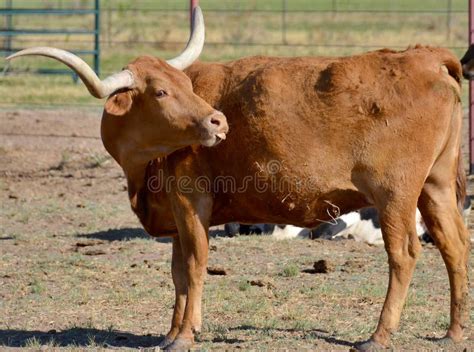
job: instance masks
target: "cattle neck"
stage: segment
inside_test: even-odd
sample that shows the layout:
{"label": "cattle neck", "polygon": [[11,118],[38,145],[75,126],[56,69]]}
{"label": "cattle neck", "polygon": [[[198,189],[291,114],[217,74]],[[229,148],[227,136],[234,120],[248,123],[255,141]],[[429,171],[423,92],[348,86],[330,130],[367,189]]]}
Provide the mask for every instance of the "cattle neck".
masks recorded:
{"label": "cattle neck", "polygon": [[135,155],[129,158],[120,158],[119,163],[123,170],[127,181],[127,183],[129,198],[132,208],[136,208],[138,194],[146,185],[146,171],[149,164],[152,160],[163,158],[171,154],[175,149],[162,148],[158,153],[155,149],[154,151],[145,152],[139,157]]}

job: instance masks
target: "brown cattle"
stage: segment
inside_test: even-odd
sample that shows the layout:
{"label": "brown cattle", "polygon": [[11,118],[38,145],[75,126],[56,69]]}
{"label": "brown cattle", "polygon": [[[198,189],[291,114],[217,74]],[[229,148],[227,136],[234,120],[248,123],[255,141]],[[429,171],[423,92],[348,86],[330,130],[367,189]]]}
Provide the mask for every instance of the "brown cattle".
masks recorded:
{"label": "brown cattle", "polygon": [[[151,210],[138,215],[150,233],[158,235],[175,231],[173,271],[177,294],[174,318],[168,339],[172,340],[179,330],[178,338],[172,346],[187,346],[192,337],[191,330],[200,328],[200,297],[207,256],[207,227],[211,225],[235,221],[250,223],[286,223],[304,227],[312,227],[339,214],[371,205],[378,209],[390,268],[389,287],[377,329],[369,341],[356,345],[362,351],[389,345],[391,332],[396,331],[416,261],[421,249],[416,232],[415,216],[417,204],[445,262],[451,285],[451,321],[446,338],[456,342],[461,340],[469,318],[468,275],[469,236],[459,211],[465,195],[465,176],[461,160],[460,145],[461,115],[460,90],[461,68],[457,58],[446,49],[416,46],[401,52],[382,50],[347,58],[276,58],[260,57],[246,58],[228,63],[195,63],[186,72],[193,81],[194,91],[225,114],[231,127],[228,140],[217,148],[190,147],[151,163],[148,168],[148,181],[162,169],[165,175],[179,177],[186,175],[197,181],[203,174],[213,181],[211,192],[182,193],[176,187],[167,193],[142,190],[142,207]],[[233,175],[237,192],[224,192],[216,179],[224,175]],[[264,179],[270,186],[263,190],[257,181]],[[250,174],[256,182],[246,184]]]}
{"label": "brown cattle", "polygon": [[[469,237],[456,203],[456,193],[464,190],[464,175],[460,159],[460,137],[461,119],[460,86],[461,68],[458,60],[448,50],[418,46],[401,52],[383,50],[346,58],[283,58],[253,57],[226,63],[196,63],[186,71],[193,83],[195,92],[215,108],[225,113],[231,129],[225,142],[214,148],[205,148],[188,139],[178,140],[171,150],[187,143],[191,145],[169,154],[159,138],[142,149],[138,146],[123,159],[119,147],[131,143],[129,135],[119,129],[122,122],[105,111],[102,126],[104,145],[123,168],[129,184],[129,195],[132,207],[147,231],[154,236],[173,236],[172,276],[177,291],[171,328],[161,346],[171,349],[184,349],[192,346],[195,332],[201,329],[201,299],[208,257],[208,229],[210,225],[235,221],[246,223],[263,222],[292,224],[304,227],[312,227],[337,215],[371,205],[378,209],[390,268],[389,287],[377,329],[368,342],[357,345],[363,351],[390,345],[390,333],[397,329],[410,282],[421,247],[415,229],[415,215],[417,204],[445,262],[451,284],[451,321],[446,337],[460,342],[469,317],[467,270],[469,247]],[[155,100],[155,96],[139,93],[133,88],[113,95],[108,99],[123,107],[124,95],[129,95],[137,114],[147,118],[160,108],[145,99]],[[147,135],[155,131],[162,139],[159,128],[133,120],[128,128]],[[160,60],[156,70],[166,67]],[[140,70],[140,61],[133,68]],[[183,138],[178,134],[167,137]]]}

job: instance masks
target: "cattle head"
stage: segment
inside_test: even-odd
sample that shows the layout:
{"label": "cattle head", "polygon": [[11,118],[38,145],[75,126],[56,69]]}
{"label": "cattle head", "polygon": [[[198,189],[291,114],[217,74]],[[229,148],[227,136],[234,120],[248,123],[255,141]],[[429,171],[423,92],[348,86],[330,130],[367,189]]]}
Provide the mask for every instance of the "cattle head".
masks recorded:
{"label": "cattle head", "polygon": [[148,56],[141,56],[130,63],[120,72],[100,80],[92,69],[81,59],[72,53],[55,48],[41,47],[26,49],[8,57],[7,60],[27,55],[40,55],[55,59],[65,64],[75,71],[95,98],[107,98],[102,119],[101,132],[103,143],[108,152],[124,167],[132,161],[134,164],[147,162],[157,157],[166,155],[177,149],[190,145],[199,144],[206,146],[213,146],[225,139],[228,128],[225,116],[213,108],[193,92],[191,80],[181,71],[193,63],[201,53],[204,42],[204,22],[200,8],[195,8],[193,15],[193,26],[188,44],[183,52],[176,58],[166,61]]}

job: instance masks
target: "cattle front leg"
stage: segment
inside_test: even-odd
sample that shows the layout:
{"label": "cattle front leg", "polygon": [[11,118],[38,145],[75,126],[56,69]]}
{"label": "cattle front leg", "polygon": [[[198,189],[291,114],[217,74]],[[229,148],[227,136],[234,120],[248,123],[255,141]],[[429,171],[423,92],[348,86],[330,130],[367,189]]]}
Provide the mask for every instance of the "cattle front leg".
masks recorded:
{"label": "cattle front leg", "polygon": [[186,270],[181,248],[180,240],[178,236],[174,236],[173,239],[172,266],[172,276],[175,289],[175,302],[173,314],[170,331],[167,334],[164,339],[159,345],[160,348],[165,348],[172,344],[178,334],[181,327],[186,305],[187,289]]}
{"label": "cattle front leg", "polygon": [[415,219],[416,205],[416,199],[408,206],[403,203],[392,202],[379,211],[383,236],[386,250],[388,255],[389,269],[389,283],[386,297],[377,328],[369,341],[356,345],[358,350],[367,351],[378,350],[389,346],[390,342],[391,334],[398,329],[401,313],[407,296],[409,284],[411,280],[417,259],[421,250],[421,245],[417,236]]}
{"label": "cattle front leg", "polygon": [[[179,277],[178,282],[186,285],[186,295],[180,296],[180,300],[185,298],[184,313],[181,310],[183,306],[181,300],[173,318],[172,327],[180,325],[179,330],[172,344],[166,347],[167,349],[174,350],[184,350],[192,347],[194,340],[194,333],[201,331],[201,308],[202,294],[208,259],[208,231],[209,223],[212,207],[212,199],[206,195],[202,195],[195,198],[189,198],[180,194],[175,196],[173,204],[173,211],[175,215],[175,219],[178,229],[178,238],[181,251],[183,265],[180,271],[175,273]],[[179,322],[182,313],[182,319],[180,323]]]}

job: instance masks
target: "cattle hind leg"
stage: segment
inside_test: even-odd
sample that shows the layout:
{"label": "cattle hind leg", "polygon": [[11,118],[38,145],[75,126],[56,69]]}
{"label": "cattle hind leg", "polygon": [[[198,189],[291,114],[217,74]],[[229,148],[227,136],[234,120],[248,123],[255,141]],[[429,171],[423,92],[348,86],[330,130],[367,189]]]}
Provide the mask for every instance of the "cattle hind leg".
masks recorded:
{"label": "cattle hind leg", "polygon": [[370,340],[357,344],[355,349],[363,351],[376,350],[383,348],[388,347],[390,343],[391,334],[397,330],[410,283],[418,256],[421,251],[421,245],[417,236],[416,229],[416,195],[409,197],[405,195],[385,201],[377,205],[379,212],[381,225],[385,247],[388,256],[389,270],[389,283],[386,297],[377,328]]}
{"label": "cattle hind leg", "polygon": [[469,233],[465,226],[461,215],[456,205],[454,183],[443,180],[443,173],[441,169],[437,176],[436,169],[425,184],[419,200],[419,208],[429,232],[441,253],[447,269],[450,285],[451,296],[450,317],[450,324],[445,339],[457,342],[462,341],[464,330],[469,322],[469,302],[468,263],[470,248]]}

